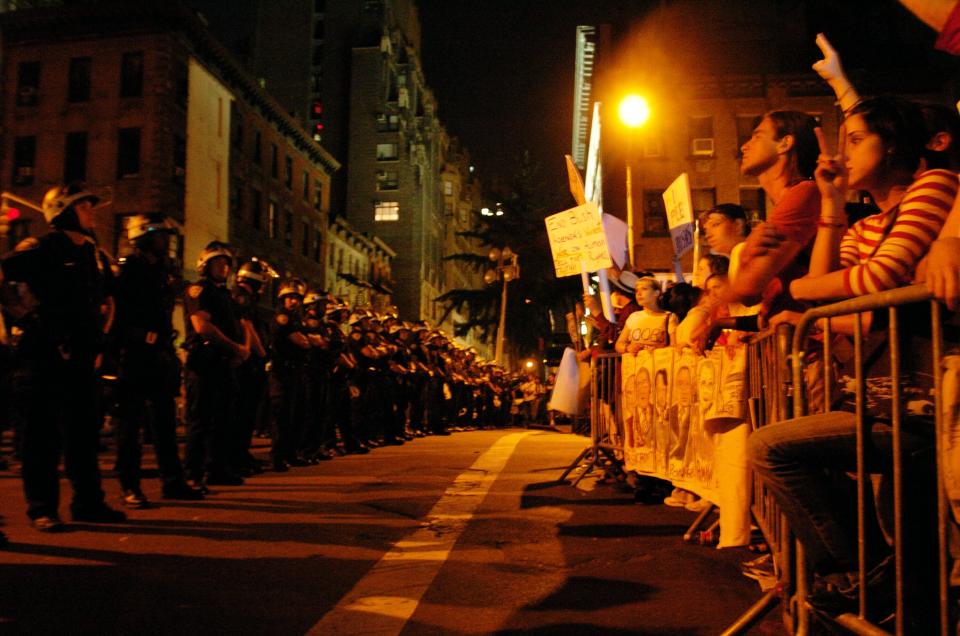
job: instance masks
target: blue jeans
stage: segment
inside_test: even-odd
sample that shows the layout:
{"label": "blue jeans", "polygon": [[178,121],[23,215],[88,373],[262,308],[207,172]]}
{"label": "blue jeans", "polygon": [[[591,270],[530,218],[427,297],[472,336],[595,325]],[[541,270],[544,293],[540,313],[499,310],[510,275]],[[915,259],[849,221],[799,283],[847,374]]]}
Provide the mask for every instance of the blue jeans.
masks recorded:
{"label": "blue jeans", "polygon": [[[793,531],[804,546],[809,566],[820,575],[857,570],[856,499],[852,481],[845,476],[846,471],[856,471],[856,419],[852,413],[838,411],[803,417],[764,427],[753,433],[748,440],[748,452],[753,467],[781,507]],[[936,486],[933,430],[919,423],[905,420],[900,434],[903,453],[903,502],[905,551],[912,556],[905,564],[925,572],[931,567],[930,556],[936,557]],[[865,466],[868,473],[884,475],[880,481],[892,489],[892,432],[888,424],[874,421],[865,448]],[[876,516],[868,514],[865,520],[868,525],[868,568],[881,559],[888,550],[878,531]],[[878,511],[885,512],[884,497],[879,496]]]}

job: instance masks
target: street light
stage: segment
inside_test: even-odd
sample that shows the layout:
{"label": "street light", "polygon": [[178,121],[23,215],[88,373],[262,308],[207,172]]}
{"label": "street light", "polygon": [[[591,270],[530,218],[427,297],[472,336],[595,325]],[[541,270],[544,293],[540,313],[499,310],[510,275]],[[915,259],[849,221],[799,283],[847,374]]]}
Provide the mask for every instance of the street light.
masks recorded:
{"label": "street light", "polygon": [[505,338],[505,324],[507,301],[507,286],[510,281],[519,278],[519,271],[518,256],[509,246],[503,248],[492,247],[488,255],[490,261],[496,263],[495,269],[486,270],[484,276],[485,283],[492,284],[498,280],[502,280],[502,292],[499,324],[496,343],[495,360],[499,365],[503,363],[503,350]]}
{"label": "street light", "polygon": [[[619,108],[619,116],[624,125],[632,129],[637,129],[643,126],[649,119],[651,112],[648,102],[644,97],[634,94],[625,97],[621,102]],[[629,260],[632,265],[634,261],[633,205],[632,190],[632,175],[629,152],[626,161],[626,191]],[[632,148],[632,136],[630,147]]]}

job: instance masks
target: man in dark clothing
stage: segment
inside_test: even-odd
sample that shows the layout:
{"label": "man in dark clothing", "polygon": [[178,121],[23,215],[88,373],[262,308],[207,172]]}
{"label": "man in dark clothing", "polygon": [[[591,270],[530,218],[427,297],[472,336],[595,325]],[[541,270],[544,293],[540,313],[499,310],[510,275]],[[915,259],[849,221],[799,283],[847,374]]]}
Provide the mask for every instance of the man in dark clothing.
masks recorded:
{"label": "man in dark clothing", "polygon": [[205,484],[218,485],[241,485],[244,479],[230,467],[230,443],[236,436],[231,434],[236,426],[235,407],[237,393],[236,368],[250,357],[249,337],[236,315],[226,282],[234,258],[228,244],[214,240],[201,252],[197,266],[202,280],[187,287],[184,303],[187,337],[184,346],[188,352],[185,374],[188,434],[186,468],[196,487],[205,488]]}
{"label": "man in dark clothing", "polygon": [[93,239],[95,195],[76,185],[53,188],[44,198],[43,211],[53,230],[42,237],[26,239],[1,263],[4,283],[16,287],[18,300],[8,311],[20,333],[13,348],[12,400],[22,422],[21,450],[23,463],[22,475],[28,515],[39,531],[56,531],[64,527],[59,516],[59,457],[63,452],[66,472],[73,488],[72,519],[92,523],[115,523],[125,521],[125,515],[105,505],[98,462],[99,436],[97,368],[105,328],[109,321],[111,273]]}
{"label": "man in dark clothing", "polygon": [[147,507],[148,502],[141,489],[141,451],[140,430],[145,418],[151,423],[152,440],[162,482],[163,497],[169,499],[199,500],[203,494],[185,483],[176,443],[176,397],[180,392],[181,368],[173,346],[174,335],[172,314],[181,283],[169,255],[169,239],[172,229],[161,214],[133,216],[129,221],[127,235],[135,250],[122,261],[116,283],[117,316],[113,331],[113,339],[118,356],[117,453],[117,471],[123,493],[124,505],[133,508]]}
{"label": "man in dark clothing", "polygon": [[274,427],[271,454],[274,471],[285,472],[292,466],[305,466],[308,462],[297,456],[303,438],[306,412],[305,408],[306,374],[311,346],[302,321],[301,307],[307,286],[299,279],[293,278],[284,282],[279,288],[278,299],[281,305],[274,317],[274,336],[272,350],[272,367],[270,377],[270,391],[274,414]]}
{"label": "man in dark clothing", "polygon": [[266,261],[255,258],[241,266],[238,271],[232,295],[240,322],[249,333],[251,349],[250,358],[237,368],[237,379],[239,388],[237,411],[238,424],[234,431],[236,435],[231,448],[231,465],[235,466],[242,475],[248,476],[260,472],[261,468],[250,452],[254,432],[262,420],[266,419],[267,375],[266,367],[268,358],[266,344],[269,340],[268,321],[263,318],[259,306],[262,293],[269,283],[279,275]]}

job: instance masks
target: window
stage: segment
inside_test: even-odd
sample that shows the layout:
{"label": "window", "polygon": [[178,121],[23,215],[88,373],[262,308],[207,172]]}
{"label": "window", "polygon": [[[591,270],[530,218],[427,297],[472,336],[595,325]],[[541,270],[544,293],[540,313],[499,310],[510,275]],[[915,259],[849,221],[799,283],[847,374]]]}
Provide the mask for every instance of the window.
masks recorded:
{"label": "window", "polygon": [[74,132],[66,134],[64,161],[64,172],[63,174],[64,182],[69,183],[75,181],[81,181],[86,179],[87,147],[87,132]]}
{"label": "window", "polygon": [[764,191],[760,188],[739,188],[740,204],[746,212],[749,221],[760,221],[765,219],[766,203],[766,199]]}
{"label": "window", "polygon": [[322,45],[318,43],[313,49],[311,62],[313,67],[321,67],[323,62],[323,49]]}
{"label": "window", "polygon": [[285,155],[285,185],[288,190],[292,190],[293,186],[293,160],[289,155]]}
{"label": "window", "polygon": [[325,10],[326,0],[314,0],[314,13],[323,13]]}
{"label": "window", "polygon": [[268,237],[272,239],[277,237],[277,225],[278,221],[276,213],[276,201],[271,200],[268,205],[268,216],[267,220],[268,224]]}
{"label": "window", "polygon": [[375,221],[399,221],[399,202],[393,201],[388,201],[386,202],[377,202],[375,205]]}
{"label": "window", "polygon": [[302,178],[302,197],[304,201],[309,201],[309,190],[310,176],[308,171],[303,171]]}
{"label": "window", "polygon": [[376,175],[376,189],[380,191],[398,190],[398,171],[391,171],[379,170]]}
{"label": "window", "polygon": [[663,190],[644,190],[644,234],[648,236],[667,236],[669,233],[663,197]]}
{"label": "window", "polygon": [[737,140],[736,157],[741,159],[741,148],[752,136],[754,128],[759,124],[761,117],[753,115],[738,115],[736,118]]}
{"label": "window", "polygon": [[18,75],[16,101],[16,106],[30,106],[37,105],[39,100],[39,88],[41,64],[37,61],[23,62],[18,65]]}
{"label": "window", "polygon": [[453,196],[453,185],[452,181],[444,180],[443,183],[443,187],[444,195],[449,196]]}
{"label": "window", "polygon": [[90,100],[90,89],[91,57],[71,58],[69,65],[68,78],[68,94],[67,98],[69,102],[82,102]]}
{"label": "window", "polygon": [[379,143],[376,148],[376,159],[379,161],[398,160],[398,147],[396,143]]}
{"label": "window", "polygon": [[321,17],[316,20],[314,26],[313,40],[323,40],[325,32],[325,20]]}
{"label": "window", "polygon": [[34,177],[36,154],[36,136],[25,136],[23,137],[16,137],[14,143],[13,182],[17,186],[32,185],[34,182]]}
{"label": "window", "polygon": [[251,223],[254,229],[259,230],[262,228],[262,195],[259,189],[255,188],[251,190]]}
{"label": "window", "polygon": [[257,128],[254,132],[252,155],[253,163],[258,166],[262,164],[262,132]]}
{"label": "window", "polygon": [[294,224],[292,211],[288,210],[285,210],[284,217],[284,244],[288,247],[292,247],[293,243],[293,226]]}
{"label": "window", "polygon": [[314,209],[318,212],[322,212],[322,203],[323,185],[320,180],[315,180],[314,185]]}
{"label": "window", "polygon": [[642,144],[643,150],[643,156],[646,158],[659,158],[664,156],[664,146],[662,138],[657,136],[644,139]]}
{"label": "window", "polygon": [[311,237],[310,226],[308,222],[305,219],[302,223],[302,237],[301,254],[304,256],[308,256],[310,249],[310,241]]}
{"label": "window", "polygon": [[691,195],[693,208],[695,213],[703,212],[712,209],[716,207],[716,192],[714,188],[706,188],[702,189],[691,189]]}
{"label": "window", "polygon": [[278,178],[278,148],[276,144],[271,144],[271,177],[275,179]]}
{"label": "window", "polygon": [[314,249],[313,257],[315,262],[320,263],[322,262],[322,245],[323,243],[321,230],[318,227],[314,232],[314,242],[313,251]]}
{"label": "window", "polygon": [[376,128],[378,132],[395,132],[399,130],[399,115],[395,114],[387,114],[381,113],[377,115]]}
{"label": "window", "polygon": [[691,117],[688,121],[691,154],[697,156],[712,156],[714,152],[713,141],[713,116],[705,117]]}
{"label": "window", "polygon": [[120,128],[118,138],[117,171],[117,178],[140,175],[141,128]]}
{"label": "window", "polygon": [[129,52],[122,55],[121,66],[120,97],[141,97],[143,89],[143,52]]}
{"label": "window", "polygon": [[185,174],[186,156],[186,144],[184,138],[175,135],[173,142],[173,155],[174,177],[180,179],[184,178]]}

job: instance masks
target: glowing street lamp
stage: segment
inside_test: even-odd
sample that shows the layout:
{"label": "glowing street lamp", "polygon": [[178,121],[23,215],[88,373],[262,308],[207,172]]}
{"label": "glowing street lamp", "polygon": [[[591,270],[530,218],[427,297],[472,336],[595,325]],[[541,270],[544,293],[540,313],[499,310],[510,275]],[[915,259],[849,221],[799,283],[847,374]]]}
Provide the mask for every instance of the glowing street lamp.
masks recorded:
{"label": "glowing street lamp", "polygon": [[[622,123],[629,128],[637,129],[646,124],[651,114],[651,109],[646,99],[640,95],[630,94],[621,101],[619,108],[619,115]],[[626,192],[629,260],[632,265],[634,261],[633,203],[632,192],[632,174],[630,161],[631,157],[627,155],[626,162]]]}

